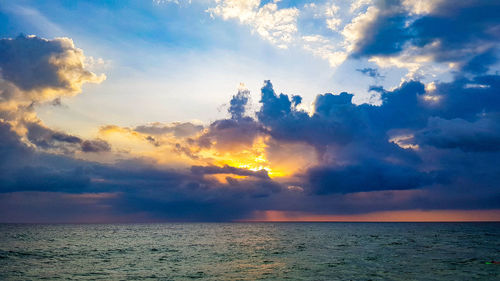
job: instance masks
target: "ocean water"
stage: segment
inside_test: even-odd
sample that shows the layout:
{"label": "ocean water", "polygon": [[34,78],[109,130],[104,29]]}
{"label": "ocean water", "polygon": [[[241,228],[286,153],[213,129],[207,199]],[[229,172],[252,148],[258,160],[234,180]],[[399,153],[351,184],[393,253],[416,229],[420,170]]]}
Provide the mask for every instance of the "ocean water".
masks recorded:
{"label": "ocean water", "polygon": [[500,260],[500,223],[226,223],[167,223],[160,224],[38,225],[14,224],[0,224],[0,280],[189,280],[193,279],[212,280],[500,280],[500,264],[485,264],[492,260]]}

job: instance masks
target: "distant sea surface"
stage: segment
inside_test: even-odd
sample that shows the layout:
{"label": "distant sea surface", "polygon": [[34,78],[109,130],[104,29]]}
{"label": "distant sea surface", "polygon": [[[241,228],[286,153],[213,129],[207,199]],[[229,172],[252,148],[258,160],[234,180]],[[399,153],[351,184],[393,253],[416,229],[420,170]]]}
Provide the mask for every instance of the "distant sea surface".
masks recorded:
{"label": "distant sea surface", "polygon": [[188,280],[192,279],[213,280],[500,280],[500,264],[485,264],[493,260],[500,261],[500,223],[226,223],[166,223],[159,224],[34,225],[22,224],[0,224],[0,280]]}

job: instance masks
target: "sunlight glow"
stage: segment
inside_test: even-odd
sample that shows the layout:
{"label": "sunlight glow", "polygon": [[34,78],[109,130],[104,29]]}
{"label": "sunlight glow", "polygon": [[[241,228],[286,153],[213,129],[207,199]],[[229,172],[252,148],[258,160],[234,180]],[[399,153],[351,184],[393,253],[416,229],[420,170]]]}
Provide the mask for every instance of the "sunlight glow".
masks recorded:
{"label": "sunlight glow", "polygon": [[256,171],[266,170],[270,178],[281,177],[289,175],[287,172],[271,165],[268,159],[266,150],[268,146],[266,143],[266,137],[258,137],[251,146],[238,152],[223,152],[212,149],[201,153],[207,158],[211,158],[215,160],[213,164],[222,167],[226,165],[238,168],[247,169],[247,170]]}

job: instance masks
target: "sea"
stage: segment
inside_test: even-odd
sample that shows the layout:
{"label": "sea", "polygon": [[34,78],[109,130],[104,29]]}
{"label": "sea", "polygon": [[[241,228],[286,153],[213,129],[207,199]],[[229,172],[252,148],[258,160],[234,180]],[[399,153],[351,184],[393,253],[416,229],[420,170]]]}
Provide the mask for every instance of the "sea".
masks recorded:
{"label": "sea", "polygon": [[500,261],[500,223],[161,223],[157,224],[0,224],[0,280],[250,280],[500,280],[500,265],[491,261]]}

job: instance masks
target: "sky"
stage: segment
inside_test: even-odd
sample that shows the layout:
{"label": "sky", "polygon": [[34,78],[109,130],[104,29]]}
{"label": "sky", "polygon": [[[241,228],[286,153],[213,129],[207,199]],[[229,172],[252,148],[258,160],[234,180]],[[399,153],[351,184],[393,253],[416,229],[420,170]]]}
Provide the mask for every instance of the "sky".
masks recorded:
{"label": "sky", "polygon": [[76,223],[202,221],[500,221],[500,2],[492,0],[354,0],[348,1],[256,0],[14,1],[0,0],[0,222]]}

